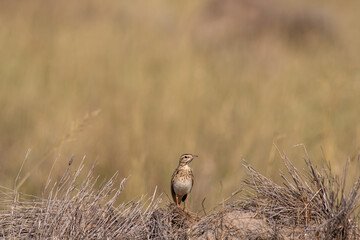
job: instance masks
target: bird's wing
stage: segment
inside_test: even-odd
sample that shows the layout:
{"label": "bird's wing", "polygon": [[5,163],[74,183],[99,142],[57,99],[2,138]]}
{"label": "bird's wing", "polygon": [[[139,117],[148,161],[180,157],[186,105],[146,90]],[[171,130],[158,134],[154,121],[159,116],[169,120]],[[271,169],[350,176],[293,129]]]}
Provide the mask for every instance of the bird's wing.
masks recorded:
{"label": "bird's wing", "polygon": [[194,184],[194,176],[192,170],[190,170],[190,173],[189,173],[191,177],[192,185],[190,191],[191,191]]}
{"label": "bird's wing", "polygon": [[178,171],[177,168],[172,175],[171,180],[171,191],[172,197],[174,201],[175,203],[176,201],[176,196],[173,186],[174,178]]}
{"label": "bird's wing", "polygon": [[188,194],[185,194],[182,199],[182,200],[184,203],[188,195],[191,191],[194,184],[194,176],[192,170],[190,169],[188,173],[190,176],[192,183],[191,188]]}
{"label": "bird's wing", "polygon": [[171,184],[171,191],[172,197],[174,202],[176,202],[176,195],[173,188],[173,184]]}

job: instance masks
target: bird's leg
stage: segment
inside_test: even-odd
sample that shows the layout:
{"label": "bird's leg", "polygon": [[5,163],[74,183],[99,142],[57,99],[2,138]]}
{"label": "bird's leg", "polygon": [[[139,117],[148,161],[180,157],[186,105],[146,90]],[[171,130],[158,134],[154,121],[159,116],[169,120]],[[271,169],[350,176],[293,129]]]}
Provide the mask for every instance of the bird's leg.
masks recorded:
{"label": "bird's leg", "polygon": [[178,196],[176,194],[176,204],[179,209],[180,205],[178,203]]}

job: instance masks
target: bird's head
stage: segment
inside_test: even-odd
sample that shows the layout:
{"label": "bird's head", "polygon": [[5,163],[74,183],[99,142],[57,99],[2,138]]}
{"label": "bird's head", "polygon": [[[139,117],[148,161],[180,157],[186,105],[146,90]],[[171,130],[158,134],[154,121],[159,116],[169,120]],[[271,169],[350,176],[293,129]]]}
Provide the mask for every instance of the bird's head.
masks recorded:
{"label": "bird's head", "polygon": [[184,166],[189,164],[194,158],[198,157],[197,155],[189,154],[182,154],[179,161],[179,165],[180,165]]}

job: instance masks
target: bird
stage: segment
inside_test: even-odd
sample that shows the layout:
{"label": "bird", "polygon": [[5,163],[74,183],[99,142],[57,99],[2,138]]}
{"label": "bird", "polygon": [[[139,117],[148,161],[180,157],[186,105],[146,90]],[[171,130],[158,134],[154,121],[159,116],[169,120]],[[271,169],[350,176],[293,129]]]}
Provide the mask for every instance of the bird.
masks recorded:
{"label": "bird", "polygon": [[172,197],[178,208],[180,208],[181,201],[182,202],[184,202],[184,210],[185,208],[185,200],[187,200],[187,205],[189,210],[189,204],[187,196],[188,196],[192,189],[194,182],[194,176],[192,170],[189,166],[189,164],[194,158],[198,157],[197,155],[189,154],[182,154],[180,157],[178,166],[173,173],[171,179],[171,191]]}

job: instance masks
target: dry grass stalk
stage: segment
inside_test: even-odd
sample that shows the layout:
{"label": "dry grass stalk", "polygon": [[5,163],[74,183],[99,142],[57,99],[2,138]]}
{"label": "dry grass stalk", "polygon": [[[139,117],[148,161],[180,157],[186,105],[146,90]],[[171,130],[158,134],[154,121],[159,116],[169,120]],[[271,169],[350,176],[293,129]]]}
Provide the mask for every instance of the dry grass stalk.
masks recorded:
{"label": "dry grass stalk", "polygon": [[[37,161],[37,162],[31,170],[31,171],[27,172],[25,176],[23,177],[19,183],[17,183],[17,179],[20,178],[18,174],[15,184],[17,184],[15,186],[17,190],[21,188],[21,187],[31,175],[32,173],[40,167],[42,163],[48,159],[51,154],[59,152],[63,145],[67,143],[75,140],[75,136],[80,133],[86,128],[90,121],[91,120],[99,115],[101,111],[101,109],[97,109],[97,110],[90,112],[86,113],[84,117],[81,120],[73,122],[70,128],[70,129],[62,138],[57,144],[56,146],[50,149],[45,153],[44,154],[41,159]],[[26,157],[24,161],[24,163],[27,158],[27,157]],[[28,156],[29,152],[29,149],[27,155]],[[19,175],[21,170],[20,168]]]}

